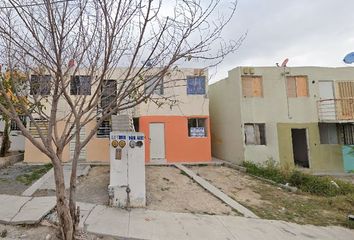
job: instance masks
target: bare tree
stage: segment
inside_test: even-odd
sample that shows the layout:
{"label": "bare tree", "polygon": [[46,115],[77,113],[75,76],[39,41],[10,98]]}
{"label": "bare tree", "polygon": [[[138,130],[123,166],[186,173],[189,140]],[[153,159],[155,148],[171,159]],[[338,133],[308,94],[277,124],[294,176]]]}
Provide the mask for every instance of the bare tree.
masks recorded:
{"label": "bare tree", "polygon": [[[177,0],[166,7],[162,1],[142,0],[53,0],[31,1],[9,0],[0,7],[0,45],[1,57],[7,71],[20,71],[27,75],[27,82],[19,81],[13,76],[12,83],[16,95],[27,97],[15,103],[6,97],[4,85],[0,81],[0,92],[4,97],[6,104],[0,104],[0,111],[16,122],[25,137],[52,161],[54,171],[56,187],[57,210],[63,239],[74,239],[78,220],[75,197],[76,187],[76,169],[80,152],[95,134],[102,122],[118,112],[131,108],[151,98],[152,91],[164,77],[175,71],[178,64],[184,61],[204,61],[211,65],[219,63],[227,54],[236,50],[239,46],[244,36],[234,41],[225,42],[221,37],[222,31],[234,14],[237,2],[231,2],[226,10],[219,13],[222,0]],[[72,139],[76,139],[72,167],[69,196],[65,196],[65,190],[62,164],[64,147],[68,145]],[[93,122],[94,126],[85,139],[80,139],[80,129]],[[17,108],[30,120],[31,130],[25,127],[18,114]],[[117,79],[116,85],[110,85],[107,80],[112,78]],[[104,89],[115,88],[107,93]],[[151,86],[145,89],[146,84]]]}

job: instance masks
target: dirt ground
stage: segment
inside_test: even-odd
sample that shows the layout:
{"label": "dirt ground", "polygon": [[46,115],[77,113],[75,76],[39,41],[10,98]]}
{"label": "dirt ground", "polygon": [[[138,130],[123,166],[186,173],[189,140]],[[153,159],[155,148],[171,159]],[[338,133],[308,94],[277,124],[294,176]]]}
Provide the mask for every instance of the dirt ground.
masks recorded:
{"label": "dirt ground", "polygon": [[5,168],[0,169],[0,194],[5,194],[18,195],[23,194],[21,193],[29,187],[29,186],[15,179],[19,176],[30,173],[37,169],[41,168],[41,166],[32,165],[20,164],[14,164],[16,165],[12,165]]}
{"label": "dirt ground", "polygon": [[278,187],[254,178],[246,174],[233,169],[221,166],[206,166],[202,167],[190,167],[193,171],[213,184],[234,199],[253,211],[262,218],[283,220],[303,224],[326,225],[341,225],[347,227],[353,227],[347,218],[348,214],[354,214],[354,200],[353,196],[323,197],[316,196],[299,192],[295,193],[288,192]]}
{"label": "dirt ground", "polygon": [[[147,209],[177,212],[187,212],[205,214],[237,215],[239,214],[206,191],[188,177],[183,174],[177,169],[173,167],[147,166],[146,169],[146,177]],[[87,202],[99,204],[108,204],[108,200],[107,187],[109,183],[109,166],[102,166],[98,167],[92,167],[87,177],[80,178],[77,191],[77,200]]]}
{"label": "dirt ground", "polygon": [[147,208],[153,210],[159,210],[177,212],[188,212],[204,214],[231,215],[238,215],[238,213],[234,211],[228,206],[223,203],[218,199],[205,190],[188,177],[181,173],[181,171],[173,167],[146,166]]}
{"label": "dirt ground", "polygon": [[[15,239],[38,240],[59,240],[58,233],[57,229],[47,226],[40,226],[42,225],[34,226],[13,226],[0,224],[0,239]],[[84,233],[80,232],[77,238],[79,240],[112,240],[117,238],[98,236],[91,234]]]}

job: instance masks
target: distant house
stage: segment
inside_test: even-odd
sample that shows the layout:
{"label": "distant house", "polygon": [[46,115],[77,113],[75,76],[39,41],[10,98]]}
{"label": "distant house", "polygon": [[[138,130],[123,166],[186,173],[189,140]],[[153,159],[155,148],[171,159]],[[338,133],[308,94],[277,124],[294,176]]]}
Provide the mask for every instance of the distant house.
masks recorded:
{"label": "distant house", "polygon": [[[207,96],[207,75],[200,69],[185,68],[178,71],[167,74],[155,89],[151,84],[144,84],[146,94],[152,92],[152,99],[159,99],[157,104],[152,101],[148,101],[137,106],[133,109],[117,113],[101,125],[96,134],[82,150],[80,156],[81,161],[94,162],[109,162],[109,149],[110,145],[109,134],[111,130],[133,130],[145,133],[145,161],[150,163],[163,162],[200,162],[211,161],[211,146],[209,122],[209,100]],[[117,92],[120,81],[119,77],[124,69],[117,68],[105,85],[101,101],[96,111],[108,105],[113,100],[108,97]],[[85,76],[77,76],[70,82],[70,95],[91,95],[94,91],[91,87],[89,78]],[[30,141],[26,140],[25,151],[25,162],[45,162],[50,160],[34,146]],[[44,95],[49,94],[50,89],[46,87],[46,78],[39,78],[32,76],[31,83],[31,94],[39,92]],[[64,149],[63,159],[68,162],[73,156],[75,140],[72,140],[68,147]],[[92,130],[94,121],[82,129],[80,133],[83,138]],[[68,110],[66,106],[59,106],[58,115],[65,115]],[[45,130],[49,122],[38,120]],[[33,136],[37,135],[34,127],[28,124]],[[148,75],[143,77],[150,78]]]}
{"label": "distant house", "polygon": [[[10,151],[24,151],[25,147],[25,138],[22,134],[17,125],[16,122],[12,121],[11,120],[10,129],[10,140],[11,142]],[[0,146],[2,142],[2,140],[5,124],[4,121],[0,120]],[[26,120],[25,117],[24,119],[23,117],[22,119],[25,124]]]}
{"label": "distant house", "polygon": [[301,67],[238,67],[229,71],[227,78],[213,84],[209,88],[212,137],[212,153],[215,157],[241,164],[244,160],[259,163],[265,163],[269,158],[285,166],[297,166],[315,172],[340,172],[354,170],[354,155],[351,150],[354,146],[354,69],[349,67],[341,68]]}

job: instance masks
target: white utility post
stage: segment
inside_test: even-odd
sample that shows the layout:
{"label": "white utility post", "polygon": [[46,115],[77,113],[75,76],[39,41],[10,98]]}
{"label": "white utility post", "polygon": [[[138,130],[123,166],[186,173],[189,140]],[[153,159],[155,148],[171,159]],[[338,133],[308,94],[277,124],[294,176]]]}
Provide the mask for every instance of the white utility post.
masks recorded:
{"label": "white utility post", "polygon": [[108,188],[110,201],[110,205],[113,206],[126,208],[133,207],[145,207],[146,203],[145,176],[145,151],[144,134],[139,132],[120,132],[114,131],[110,133],[110,184]]}

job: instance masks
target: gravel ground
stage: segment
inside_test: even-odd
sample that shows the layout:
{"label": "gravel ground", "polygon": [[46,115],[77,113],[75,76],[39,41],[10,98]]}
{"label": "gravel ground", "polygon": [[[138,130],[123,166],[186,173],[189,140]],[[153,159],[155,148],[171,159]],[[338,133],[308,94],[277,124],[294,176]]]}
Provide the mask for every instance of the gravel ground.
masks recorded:
{"label": "gravel ground", "polygon": [[34,170],[40,168],[41,166],[21,164],[14,164],[16,165],[9,166],[0,170],[0,194],[2,194],[21,195],[23,191],[27,189],[29,186],[22,183],[16,180],[17,177],[25,174],[30,173]]}

